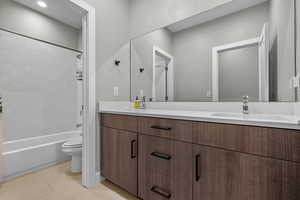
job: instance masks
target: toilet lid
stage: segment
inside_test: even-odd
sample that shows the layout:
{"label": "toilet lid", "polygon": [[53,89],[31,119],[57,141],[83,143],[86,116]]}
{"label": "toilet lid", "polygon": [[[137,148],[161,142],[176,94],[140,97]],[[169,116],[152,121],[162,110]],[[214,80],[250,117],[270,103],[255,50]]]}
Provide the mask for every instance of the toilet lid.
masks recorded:
{"label": "toilet lid", "polygon": [[68,141],[63,144],[63,146],[68,147],[73,147],[82,146],[82,136],[78,137],[76,137],[72,138]]}

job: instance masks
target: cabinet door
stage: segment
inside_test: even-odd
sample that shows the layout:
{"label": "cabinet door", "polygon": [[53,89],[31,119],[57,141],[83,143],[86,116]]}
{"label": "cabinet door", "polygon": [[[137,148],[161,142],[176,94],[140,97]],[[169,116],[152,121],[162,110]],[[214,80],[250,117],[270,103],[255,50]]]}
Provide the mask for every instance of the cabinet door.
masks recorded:
{"label": "cabinet door", "polygon": [[192,157],[192,145],[187,143],[170,140],[152,136],[140,135],[139,138],[139,196],[144,200],[164,200],[168,199],[173,200],[192,200],[192,166],[193,162]]}
{"label": "cabinet door", "polygon": [[234,152],[194,145],[193,153],[194,157],[194,184],[193,186],[194,200],[293,200],[300,199],[300,168],[299,164],[283,161]]}
{"label": "cabinet door", "polygon": [[108,128],[104,127],[102,130],[102,175],[109,180],[123,188],[132,194],[137,195],[137,138],[137,134],[135,133]]}

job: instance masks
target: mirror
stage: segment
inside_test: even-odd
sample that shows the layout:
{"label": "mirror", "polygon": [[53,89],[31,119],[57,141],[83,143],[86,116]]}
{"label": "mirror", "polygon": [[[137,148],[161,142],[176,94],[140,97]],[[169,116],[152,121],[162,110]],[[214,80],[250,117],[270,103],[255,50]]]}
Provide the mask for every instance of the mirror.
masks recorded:
{"label": "mirror", "polygon": [[131,42],[131,99],[134,100],[138,96],[146,96],[148,101],[207,102],[212,101],[228,102],[241,101],[243,95],[249,96],[250,101],[257,102],[295,101],[296,96],[292,81],[296,71],[295,54],[295,0],[271,0],[245,1],[235,0],[202,13],[135,38]]}

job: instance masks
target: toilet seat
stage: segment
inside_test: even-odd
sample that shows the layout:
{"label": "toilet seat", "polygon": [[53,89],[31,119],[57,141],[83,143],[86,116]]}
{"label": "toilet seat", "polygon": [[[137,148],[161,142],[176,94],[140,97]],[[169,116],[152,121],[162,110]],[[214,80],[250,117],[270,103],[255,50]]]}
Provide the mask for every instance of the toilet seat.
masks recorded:
{"label": "toilet seat", "polygon": [[71,152],[82,151],[82,138],[81,136],[79,137],[71,138],[69,141],[65,142],[62,146],[62,150],[65,152]]}
{"label": "toilet seat", "polygon": [[81,154],[82,150],[82,147],[73,148],[67,147],[63,147],[62,150],[63,152],[68,153],[71,155],[76,153],[77,154]]}
{"label": "toilet seat", "polygon": [[75,148],[82,147],[82,136],[77,137],[73,138],[72,138],[68,141],[63,144],[63,148]]}
{"label": "toilet seat", "polygon": [[62,147],[64,149],[77,149],[82,148],[82,145],[78,145],[70,146],[63,144]]}

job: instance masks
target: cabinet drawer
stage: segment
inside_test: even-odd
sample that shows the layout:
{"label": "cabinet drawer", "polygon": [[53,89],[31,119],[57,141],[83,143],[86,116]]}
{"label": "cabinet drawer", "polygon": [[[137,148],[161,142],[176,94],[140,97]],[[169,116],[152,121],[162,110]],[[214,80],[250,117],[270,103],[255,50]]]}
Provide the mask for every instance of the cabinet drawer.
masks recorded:
{"label": "cabinet drawer", "polygon": [[139,197],[145,200],[160,200],[164,199],[179,200],[185,199],[186,200],[192,200],[192,166],[193,162],[192,157],[192,145],[187,143],[145,135],[140,135],[139,138]]}
{"label": "cabinet drawer", "polygon": [[136,132],[137,130],[137,117],[133,116],[124,115],[110,114],[102,114],[101,117],[102,125],[106,127],[114,128],[119,129]]}
{"label": "cabinet drawer", "polygon": [[300,131],[294,130],[279,129],[273,128],[256,127],[248,126],[234,125],[211,123],[193,122],[193,142],[199,144],[223,148],[230,150],[259,155],[280,159],[291,161],[300,162]]}
{"label": "cabinet drawer", "polygon": [[188,121],[180,120],[175,120],[156,118],[143,117],[139,117],[138,120],[138,128],[139,132],[144,134],[168,138],[176,139],[189,142],[192,142],[192,122]]}

